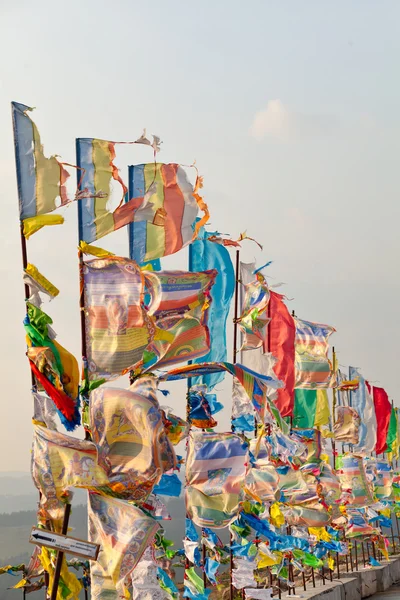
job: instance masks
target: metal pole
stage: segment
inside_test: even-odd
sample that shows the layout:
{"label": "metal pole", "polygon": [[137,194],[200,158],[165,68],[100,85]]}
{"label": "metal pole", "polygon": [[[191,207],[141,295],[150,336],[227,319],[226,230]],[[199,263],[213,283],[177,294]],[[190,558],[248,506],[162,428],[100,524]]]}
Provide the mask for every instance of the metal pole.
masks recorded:
{"label": "metal pole", "polygon": [[365,569],[366,564],[365,555],[364,542],[361,542],[362,551],[363,561],[363,565]]}
{"label": "metal pole", "polygon": [[376,554],[375,545],[374,541],[372,541],[372,543],[373,557],[376,561]]}
{"label": "metal pole", "polygon": [[[54,577],[52,585],[52,590],[50,600],[56,600],[57,596],[59,582],[62,565],[63,560],[64,556],[64,552],[58,550],[57,555]],[[71,505],[66,503],[63,522],[62,529],[62,534],[65,535],[67,534],[68,530],[69,519],[71,510]]]}
{"label": "metal pole", "polygon": [[355,539],[355,566],[357,572],[358,570],[358,563],[357,546],[357,542]]}
{"label": "metal pole", "polygon": [[[333,388],[332,391],[333,395],[332,410],[332,429],[334,424],[335,418],[335,412],[337,400],[336,395],[336,388]],[[336,444],[334,438],[332,438],[332,442],[333,464],[333,469],[336,470]],[[332,350],[332,362],[333,372],[336,373],[336,357],[335,348],[333,345]]]}
{"label": "metal pole", "polygon": [[[235,286],[234,309],[234,319],[233,342],[233,357],[232,361],[234,365],[236,363],[237,349],[238,318],[239,306],[239,289],[240,251],[236,250],[235,280]],[[232,539],[232,534],[230,534],[230,600],[233,600],[234,596],[234,589],[232,577],[233,569]]]}
{"label": "metal pole", "polygon": [[316,586],[315,582],[315,578],[314,567],[311,567],[312,581],[314,589]]}
{"label": "metal pole", "polygon": [[336,557],[337,573],[337,578],[340,579],[340,558],[339,553],[336,553]]}
{"label": "metal pole", "polygon": [[[26,586],[24,585],[22,589],[23,593],[23,600],[26,600]],[[26,576],[26,572],[25,567],[22,572],[22,577],[24,580]]]}
{"label": "metal pole", "polygon": [[302,572],[303,586],[304,591],[306,591],[306,581],[304,569]]}

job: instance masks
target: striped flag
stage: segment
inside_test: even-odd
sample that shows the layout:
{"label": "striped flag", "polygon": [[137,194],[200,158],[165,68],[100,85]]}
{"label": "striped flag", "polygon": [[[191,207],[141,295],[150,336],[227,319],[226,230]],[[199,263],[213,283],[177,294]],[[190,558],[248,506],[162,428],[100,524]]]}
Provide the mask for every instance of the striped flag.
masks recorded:
{"label": "striped flag", "polygon": [[[60,224],[64,221],[61,215],[44,217],[48,213],[52,212],[60,205],[66,204],[68,200],[65,185],[69,175],[63,164],[54,156],[47,158],[44,154],[38,129],[27,113],[33,109],[21,103],[12,102],[12,110],[15,150],[20,217],[30,234],[46,224]],[[41,225],[33,226],[33,220]]]}
{"label": "striped flag", "polygon": [[328,358],[328,337],[336,331],[332,326],[310,322],[295,318],[296,331],[295,348],[295,388],[310,389],[334,387],[335,381],[332,364]]}
{"label": "striped flag", "polygon": [[[127,187],[121,178],[114,162],[115,156],[115,142],[91,138],[77,138],[76,143],[76,150],[77,164],[83,174],[80,181],[80,191],[81,199],[78,205],[79,233],[80,240],[85,242],[90,243],[127,224],[133,220],[135,203],[124,203]],[[119,183],[121,191],[120,203],[114,211],[110,211],[109,204],[111,192],[111,179]]]}
{"label": "striped flag", "polygon": [[[198,192],[202,185],[201,178],[197,177],[194,188],[188,179],[184,168],[177,164],[153,163],[129,166],[129,182],[131,193],[131,201],[137,207],[130,229],[130,257],[140,264],[175,253],[192,241],[194,230],[196,234],[208,220],[208,210]],[[196,223],[199,207],[204,213],[202,219]]]}

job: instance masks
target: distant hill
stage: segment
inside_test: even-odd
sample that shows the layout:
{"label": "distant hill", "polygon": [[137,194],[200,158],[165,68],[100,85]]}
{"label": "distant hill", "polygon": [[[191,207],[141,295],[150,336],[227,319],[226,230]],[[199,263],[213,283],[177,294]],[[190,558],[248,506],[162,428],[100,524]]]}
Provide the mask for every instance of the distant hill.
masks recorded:
{"label": "distant hill", "polygon": [[[16,565],[22,563],[28,564],[33,547],[29,542],[29,537],[31,529],[36,523],[36,510],[13,512],[6,514],[0,514],[0,566],[9,565]],[[71,533],[77,537],[87,539],[87,511],[86,506],[81,505],[77,505],[73,507],[70,521]],[[7,590],[7,588],[16,584],[20,579],[20,575],[18,572],[15,576],[5,574],[0,576],[0,600],[18,600],[21,596],[23,592],[16,590]],[[43,599],[43,590],[29,595],[30,600]]]}
{"label": "distant hill", "polygon": [[[13,512],[35,510],[38,502],[38,492],[33,483],[30,473],[12,472],[0,473],[0,513],[9,513]],[[74,503],[83,505],[86,501],[86,494],[84,490],[76,490],[74,493]]]}

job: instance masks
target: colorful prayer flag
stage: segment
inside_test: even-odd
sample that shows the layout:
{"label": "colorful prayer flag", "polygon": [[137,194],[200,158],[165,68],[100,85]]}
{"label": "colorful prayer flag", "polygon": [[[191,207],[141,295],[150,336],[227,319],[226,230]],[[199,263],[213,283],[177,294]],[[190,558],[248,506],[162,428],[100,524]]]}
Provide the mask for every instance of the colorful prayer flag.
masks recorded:
{"label": "colorful prayer flag", "polygon": [[130,200],[127,205],[134,202],[135,210],[134,217],[131,221],[130,232],[130,257],[140,264],[175,253],[192,241],[193,237],[193,230],[199,207],[206,214],[196,226],[195,232],[208,221],[208,209],[199,196],[198,191],[201,186],[201,180],[198,176],[194,188],[188,179],[184,168],[177,164],[151,163],[129,166]]}
{"label": "colorful prayer flag", "polygon": [[131,574],[159,528],[159,524],[137,507],[127,502],[113,498],[89,493],[89,541],[100,545],[101,549],[97,561],[91,561],[91,580],[92,594],[94,598],[100,598],[110,590],[112,595],[115,588],[120,598],[125,596],[125,585],[129,586],[128,578]]}
{"label": "colorful prayer flag", "polygon": [[387,435],[386,444],[387,447],[386,450],[388,453],[392,453],[394,449],[397,438],[398,425],[397,420],[397,416],[396,411],[394,407],[392,407]]}
{"label": "colorful prayer flag", "polygon": [[108,481],[103,493],[111,493],[118,497],[137,502],[144,501],[159,481],[163,473],[176,467],[176,457],[172,446],[166,434],[157,397],[157,378],[148,376],[136,380],[128,390],[100,387],[92,392],[90,403],[90,418],[92,438],[98,449],[98,460],[101,467],[107,472]]}
{"label": "colorful prayer flag", "polygon": [[148,366],[161,368],[185,361],[192,361],[197,358],[204,356],[210,349],[210,339],[208,325],[209,308],[211,303],[210,292],[213,286],[217,272],[213,270],[195,273],[179,271],[144,272],[146,288],[152,299],[147,312],[155,322],[157,329],[155,337],[147,351],[146,362]]}
{"label": "colorful prayer flag", "polygon": [[333,430],[334,438],[337,442],[348,443],[354,445],[358,445],[359,441],[359,433],[361,422],[360,417],[355,409],[349,406],[338,406],[336,409],[336,413],[334,416],[334,423]]}
{"label": "colorful prayer flag", "polygon": [[375,450],[377,435],[377,420],[374,403],[369,384],[364,378],[357,368],[349,367],[349,379],[358,379],[359,383],[358,388],[351,392],[351,406],[357,412],[361,419],[359,429],[359,438],[358,443],[353,446],[354,453],[361,455],[369,455]]}
{"label": "colorful prayer flag", "polygon": [[371,487],[366,475],[363,459],[353,454],[347,454],[338,457],[337,462],[338,474],[342,488],[342,501],[346,501],[353,506],[364,507],[373,504],[374,501]]}
{"label": "colorful prayer flag", "polygon": [[[78,205],[79,237],[80,241],[90,243],[130,223],[134,217],[134,211],[139,202],[134,201],[124,204],[125,195],[127,191],[127,187],[121,178],[114,162],[115,156],[115,142],[91,138],[77,138],[76,145],[77,166],[82,170],[79,188],[80,200]],[[110,208],[111,180],[118,181],[121,192],[119,204],[113,212]]]}
{"label": "colorful prayer flag", "polygon": [[295,388],[310,389],[333,387],[335,383],[335,379],[331,363],[328,358],[328,339],[331,334],[335,332],[334,328],[330,326],[306,321],[295,318],[296,331],[295,350]]}
{"label": "colorful prayer flag", "polygon": [[268,328],[269,350],[278,361],[273,368],[277,378],[282,381],[284,385],[277,393],[277,399],[275,403],[280,412],[283,417],[289,416],[293,415],[295,374],[294,368],[295,354],[295,323],[286,306],[283,301],[283,296],[270,290],[269,315],[271,319]]}
{"label": "colorful prayer flag", "polygon": [[[244,294],[240,316],[238,322],[243,335],[242,351],[251,351],[262,347],[264,351],[268,351],[266,347],[267,343],[266,337],[267,327],[270,320],[268,314],[268,305],[270,297],[270,293],[265,279],[260,272],[253,276],[252,280],[244,285]],[[241,273],[247,265],[241,264]]]}
{"label": "colorful prayer flag", "polygon": [[295,389],[295,396],[293,418],[293,426],[302,429],[311,429],[315,427],[321,427],[329,423],[329,404],[326,390],[322,389],[315,390],[305,389]]}
{"label": "colorful prayer flag", "polygon": [[375,450],[376,454],[383,454],[387,449],[387,438],[392,410],[392,407],[389,401],[386,391],[382,388],[376,387],[372,387],[377,425],[377,436]]}
{"label": "colorful prayer flag", "polygon": [[41,491],[40,506],[44,516],[53,520],[61,527],[64,510],[64,502],[72,496],[70,489],[76,487],[91,489],[95,489],[100,486],[106,486],[108,482],[107,472],[98,465],[96,445],[89,441],[82,441],[67,435],[34,424],[34,436],[32,454],[32,475],[35,485]]}
{"label": "colorful prayer flag", "polygon": [[198,431],[192,431],[189,438],[186,472],[187,486],[187,503],[188,515],[197,525],[219,528],[227,526],[237,513],[239,504],[242,497],[243,482],[246,469],[245,464],[247,460],[247,446],[238,435],[230,433],[205,433]]}
{"label": "colorful prayer flag", "polygon": [[97,379],[112,379],[143,364],[144,353],[155,334],[155,325],[143,307],[144,297],[144,277],[137,265],[128,259],[116,257],[110,257],[103,259],[95,259],[83,264],[83,281],[85,308],[85,323],[87,346],[88,374],[90,380]]}
{"label": "colorful prayer flag", "polygon": [[[141,271],[133,260],[117,257],[102,258],[84,263],[83,278],[85,297],[87,352],[89,379],[112,379],[131,370],[147,370],[156,366],[159,368],[203,356],[209,350],[209,335],[207,326],[209,295],[216,273],[212,271],[193,273],[177,271],[153,272]],[[145,290],[149,297],[149,305],[145,307]]]}
{"label": "colorful prayer flag", "polygon": [[27,354],[32,372],[40,388],[45,390],[58,409],[61,421],[67,430],[74,430],[80,423],[78,388],[79,380],[79,371],[77,359],[54,339],[55,335],[51,327],[53,319],[36,306],[27,301],[27,313],[24,321],[24,325],[27,336],[28,350]]}
{"label": "colorful prayer flag", "polygon": [[[208,324],[210,340],[210,349],[202,358],[201,362],[222,362],[227,360],[226,333],[226,324],[235,287],[235,275],[229,252],[224,246],[210,242],[208,238],[215,233],[207,232],[202,228],[197,239],[189,246],[189,270],[193,272],[206,271],[215,269],[217,273],[211,293],[211,302],[208,313]],[[192,380],[192,385],[205,384],[211,391],[224,377],[224,372],[201,376]],[[198,358],[195,362],[200,362]]]}
{"label": "colorful prayer flag", "polygon": [[[45,157],[38,129],[27,113],[33,109],[20,103],[12,102],[12,108],[17,175],[20,216],[22,221],[28,218],[32,219],[40,215],[44,215],[57,209],[56,200],[60,197],[60,205],[66,204],[68,200],[65,187],[65,183],[69,175],[62,163],[59,162],[55,156],[49,158]],[[41,219],[39,227],[47,224],[53,224],[54,218],[48,221]],[[28,236],[34,231],[27,230]]]}

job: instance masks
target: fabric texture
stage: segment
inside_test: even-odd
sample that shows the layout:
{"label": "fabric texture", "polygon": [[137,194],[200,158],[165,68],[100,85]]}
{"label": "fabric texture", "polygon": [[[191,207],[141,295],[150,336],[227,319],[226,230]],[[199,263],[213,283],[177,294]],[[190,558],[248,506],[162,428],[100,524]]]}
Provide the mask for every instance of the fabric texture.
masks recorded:
{"label": "fabric texture", "polygon": [[145,551],[142,557],[133,570],[131,575],[132,595],[132,600],[170,600],[170,595],[160,587],[158,579],[158,568],[153,558],[151,549],[149,546]]}
{"label": "fabric texture", "polygon": [[277,399],[275,403],[280,412],[283,417],[289,416],[293,415],[294,399],[295,373],[294,367],[295,357],[295,324],[293,318],[290,314],[283,300],[283,296],[273,291],[270,291],[269,311],[270,321],[268,329],[269,341],[269,350],[277,360],[274,369],[277,378],[285,384],[277,393]]}
{"label": "fabric texture", "polygon": [[371,391],[368,384],[358,369],[349,366],[349,375],[350,379],[358,379],[359,384],[357,389],[351,392],[351,406],[357,412],[361,419],[359,429],[359,438],[358,442],[353,449],[356,454],[363,455],[369,455],[375,450],[377,435],[377,420],[374,403]]}
{"label": "fabric texture", "polygon": [[91,578],[92,598],[108,598],[108,590],[116,589],[119,595],[125,596],[125,583],[129,584],[127,579],[132,573],[147,547],[154,537],[159,527],[158,523],[134,505],[117,499],[90,493],[88,510],[89,522],[89,541],[100,545],[100,551],[97,561],[91,561]]}
{"label": "fabric texture", "polygon": [[[135,215],[135,211],[143,199],[143,193],[141,198],[124,203],[128,190],[120,175],[117,167],[114,162],[116,155],[115,142],[93,138],[77,138],[76,145],[77,164],[81,171],[78,212],[79,234],[80,241],[90,243],[132,222]],[[119,202],[115,210],[111,211],[112,181],[116,182],[117,194]],[[144,139],[138,139],[135,143],[143,143],[147,145]]]}
{"label": "fabric texture", "polygon": [[386,391],[382,388],[373,386],[373,396],[377,425],[377,437],[375,449],[376,454],[383,454],[387,449],[387,437],[389,429],[389,425],[392,412],[392,407],[389,401]]}
{"label": "fabric texture", "polygon": [[295,350],[295,388],[311,389],[333,387],[335,383],[335,379],[333,371],[332,365],[328,358],[328,340],[330,335],[335,332],[334,328],[329,326],[302,320],[295,318],[296,331]]}
{"label": "fabric texture", "polygon": [[268,316],[268,306],[270,295],[268,287],[265,279],[261,273],[255,274],[250,282],[244,285],[244,295],[241,309],[241,313],[238,321],[243,337],[242,350],[251,351],[262,347],[265,352],[269,349],[266,347],[267,341],[267,327],[270,320]]}
{"label": "fabric texture", "polygon": [[360,417],[354,408],[347,406],[338,406],[336,409],[336,416],[333,429],[334,439],[343,443],[349,443],[355,445],[359,444],[359,432],[361,421]]}
{"label": "fabric texture", "polygon": [[373,496],[371,487],[367,479],[364,465],[361,458],[352,454],[349,454],[338,457],[338,474],[342,488],[342,500],[347,502],[351,505],[357,507],[364,507],[373,504]]}
{"label": "fabric texture", "polygon": [[[235,287],[235,275],[229,251],[223,246],[213,243],[207,239],[215,233],[207,232],[202,228],[197,239],[189,247],[189,270],[193,272],[216,270],[217,274],[211,293],[211,303],[208,313],[208,324],[210,340],[210,349],[202,358],[202,362],[222,362],[227,360],[226,331],[226,324]],[[205,384],[211,391],[224,377],[224,372],[219,372],[192,379],[192,385]],[[199,358],[194,360],[199,363]]]}
{"label": "fabric texture", "polygon": [[85,263],[83,267],[83,281],[86,316],[85,320],[89,379],[112,379],[143,364],[143,354],[155,334],[155,326],[143,307],[144,295],[144,277],[136,264],[128,259],[116,257],[101,259],[95,259]]}
{"label": "fabric texture", "polygon": [[301,389],[295,389],[295,396],[293,418],[293,426],[303,429],[310,429],[316,427],[321,427],[328,424],[329,420],[329,405],[326,390],[322,389],[315,390]]}
{"label": "fabric texture", "polygon": [[162,416],[156,395],[157,381],[155,377],[141,377],[133,383],[128,390],[102,387],[92,391],[90,405],[90,420],[92,432],[92,439],[98,449],[99,463],[109,476],[105,493],[114,493],[119,497],[139,502],[144,501],[161,478],[162,474],[176,467],[176,459],[173,447],[165,432]]}
{"label": "fabric texture", "polygon": [[47,214],[56,209],[56,200],[60,197],[60,204],[65,204],[67,199],[64,184],[69,175],[63,165],[53,156],[49,158],[45,157],[38,129],[27,113],[34,109],[20,103],[12,102],[12,109],[17,171],[20,216],[21,220]]}
{"label": "fabric texture", "polygon": [[227,526],[236,515],[238,510],[238,505],[242,497],[242,486],[246,469],[245,464],[247,460],[247,447],[238,435],[230,433],[207,433],[192,431],[189,437],[186,473],[187,484],[186,497],[188,515],[196,525],[220,528]]}
{"label": "fabric texture", "polygon": [[193,227],[195,223],[199,208],[205,213],[200,223],[204,225],[208,218],[208,211],[197,192],[201,186],[201,179],[197,178],[195,186],[191,184],[183,167],[176,164],[151,163],[129,166],[129,180],[130,200],[136,207],[130,230],[130,257],[139,264],[175,253],[192,241],[193,237]]}
{"label": "fabric texture", "polygon": [[217,274],[215,270],[202,272],[164,271],[153,273],[149,272],[145,274],[146,290],[149,294],[151,302],[147,312],[155,321],[157,332],[147,352],[146,363],[154,367],[162,368],[186,361],[192,361],[197,358],[204,356],[210,349],[210,338],[208,324],[209,309],[212,304],[210,293]]}

